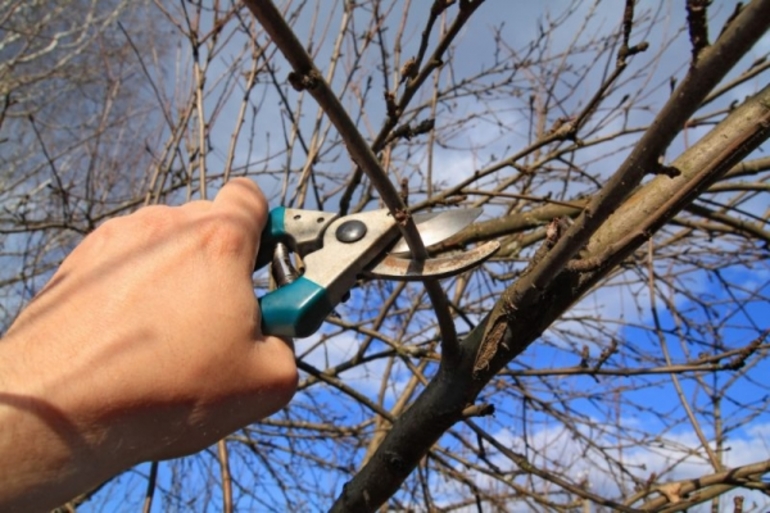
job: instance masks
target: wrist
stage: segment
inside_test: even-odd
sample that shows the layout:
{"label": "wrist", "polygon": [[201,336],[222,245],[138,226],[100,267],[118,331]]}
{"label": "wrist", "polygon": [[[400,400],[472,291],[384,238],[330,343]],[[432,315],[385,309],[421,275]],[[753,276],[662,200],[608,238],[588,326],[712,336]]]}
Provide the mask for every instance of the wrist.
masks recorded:
{"label": "wrist", "polygon": [[104,437],[96,430],[88,430],[75,403],[76,395],[72,393],[71,382],[64,364],[49,368],[36,354],[34,340],[12,334],[0,340],[0,367],[3,371],[0,380],[0,422],[4,432],[0,440],[0,452],[7,461],[14,461],[14,466],[0,466],[0,511],[23,511],[53,508],[70,499],[74,488],[83,490],[97,485],[111,474],[98,454],[99,439]]}

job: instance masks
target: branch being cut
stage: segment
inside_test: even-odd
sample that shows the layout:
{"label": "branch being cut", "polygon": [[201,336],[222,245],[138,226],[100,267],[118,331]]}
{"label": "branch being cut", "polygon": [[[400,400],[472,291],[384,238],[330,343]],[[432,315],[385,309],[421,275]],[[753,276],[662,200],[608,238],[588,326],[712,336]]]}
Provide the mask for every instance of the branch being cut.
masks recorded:
{"label": "branch being cut", "polygon": [[[424,261],[428,256],[418,231],[398,191],[382,168],[375,154],[358,130],[337,97],[326,82],[306,51],[278,10],[270,0],[245,0],[246,4],[285,56],[294,70],[288,77],[295,89],[307,89],[324,111],[340,134],[352,159],[367,175],[379,193],[383,201],[399,224],[403,236],[409,246],[412,258],[417,261]],[[425,279],[423,283],[433,305],[441,334],[442,348],[442,362],[453,367],[458,357],[458,339],[446,296],[438,281]]]}
{"label": "branch being cut", "polygon": [[[389,114],[372,145],[372,151],[377,152],[382,150],[407,107],[430,74],[442,64],[442,57],[476,9],[482,4],[485,0],[464,0],[460,2],[459,13],[446,32],[441,38],[425,66],[408,81],[403,93],[397,102],[393,92],[386,92],[386,98],[389,105]],[[346,211],[354,190],[358,187],[361,179],[361,171],[366,169],[361,168],[355,170],[354,174],[350,179],[340,202],[342,210]],[[440,7],[441,1],[436,1],[431,9],[431,16],[440,14],[451,2],[447,1]],[[427,38],[424,33],[418,57],[415,61],[415,65],[419,65],[425,52],[423,45],[427,48]],[[428,35],[434,21],[429,21],[425,30]]]}

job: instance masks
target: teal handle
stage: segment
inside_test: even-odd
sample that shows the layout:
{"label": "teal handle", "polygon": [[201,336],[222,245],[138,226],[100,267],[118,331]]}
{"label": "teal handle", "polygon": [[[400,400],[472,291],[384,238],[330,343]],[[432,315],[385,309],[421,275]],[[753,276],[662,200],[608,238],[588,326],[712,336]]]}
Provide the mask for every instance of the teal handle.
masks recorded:
{"label": "teal handle", "polygon": [[267,222],[261,236],[260,245],[256,261],[255,270],[262,268],[271,262],[276,244],[280,242],[285,243],[290,237],[285,228],[285,207],[280,206],[273,209],[269,212]]}
{"label": "teal handle", "polygon": [[291,283],[283,286],[263,296],[259,300],[262,316],[262,334],[292,337],[306,337],[315,333],[320,327],[324,320],[334,309],[329,297],[325,288],[306,278],[301,277]]}

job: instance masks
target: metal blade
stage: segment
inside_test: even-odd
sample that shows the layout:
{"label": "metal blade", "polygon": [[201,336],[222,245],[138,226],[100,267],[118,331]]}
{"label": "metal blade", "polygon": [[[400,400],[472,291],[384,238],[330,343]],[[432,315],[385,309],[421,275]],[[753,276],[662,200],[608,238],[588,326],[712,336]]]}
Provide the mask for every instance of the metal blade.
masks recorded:
{"label": "metal blade", "polygon": [[373,267],[364,271],[364,274],[375,277],[401,281],[412,281],[427,278],[442,278],[452,276],[473,268],[489,258],[499,249],[500,245],[498,241],[490,241],[472,249],[447,256],[435,258],[430,258],[420,263],[404,258],[388,255]]}
{"label": "metal blade", "polygon": [[[413,216],[415,222],[422,239],[424,245],[427,247],[434,245],[443,241],[460,231],[471,223],[482,213],[483,209],[479,208],[471,208],[467,209],[459,209],[435,213],[418,213]],[[409,247],[404,239],[400,238],[390,251],[390,255],[399,255],[404,256],[410,253]]]}

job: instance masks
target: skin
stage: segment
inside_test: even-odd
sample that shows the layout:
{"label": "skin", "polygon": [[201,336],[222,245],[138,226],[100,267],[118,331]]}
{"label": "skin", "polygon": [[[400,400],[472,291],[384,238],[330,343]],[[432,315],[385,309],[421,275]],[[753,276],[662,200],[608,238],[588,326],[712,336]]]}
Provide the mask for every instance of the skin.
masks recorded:
{"label": "skin", "polygon": [[16,320],[0,344],[0,511],[35,511],[53,508],[139,462],[182,456],[199,451],[237,429],[269,415],[286,405],[296,390],[297,374],[292,345],[284,339],[260,334],[260,314],[251,279],[261,233],[267,218],[267,202],[258,187],[249,180],[235,179],[222,188],[214,201],[197,201],[178,207],[153,206],[105,223],[92,233],[66,258],[54,276]]}

